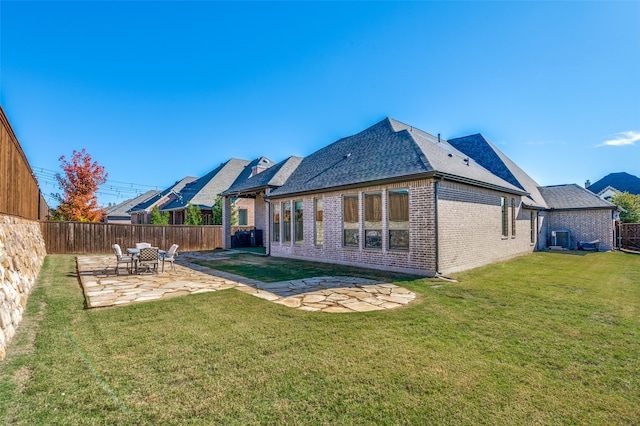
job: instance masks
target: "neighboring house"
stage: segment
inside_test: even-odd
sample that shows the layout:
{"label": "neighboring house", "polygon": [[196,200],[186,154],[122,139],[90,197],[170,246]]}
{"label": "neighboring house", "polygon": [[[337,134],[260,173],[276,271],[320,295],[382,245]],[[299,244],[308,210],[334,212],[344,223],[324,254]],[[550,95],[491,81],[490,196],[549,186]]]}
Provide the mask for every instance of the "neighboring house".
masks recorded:
{"label": "neighboring house", "polygon": [[[236,220],[235,225],[240,226],[255,227],[255,198],[251,197],[246,197],[242,198],[234,198],[234,206],[236,214]],[[261,157],[254,160],[246,166],[242,173],[238,177],[231,186],[245,182],[250,178],[264,172],[266,170],[274,165],[273,161],[265,157]]]}
{"label": "neighboring house", "polygon": [[611,197],[617,193],[628,192],[632,194],[640,195],[640,178],[624,172],[620,172],[616,173],[611,173],[592,184],[587,180],[584,187],[604,200],[611,201]]}
{"label": "neighboring house", "polygon": [[[274,162],[264,157],[251,161],[232,158],[222,164],[205,175],[185,185],[176,195],[175,199],[162,206],[159,210],[170,212],[170,224],[183,224],[186,218],[186,211],[189,203],[200,207],[204,224],[213,224],[213,211],[216,200],[221,192],[227,190],[234,182],[246,180],[253,174],[257,174],[271,166]],[[250,199],[236,205],[239,222],[246,222],[246,226],[252,226],[254,216],[253,203]]]}
{"label": "neighboring house", "polygon": [[170,186],[161,192],[157,190],[157,194],[147,200],[137,204],[128,210],[131,217],[130,223],[137,224],[146,224],[150,223],[152,209],[156,206],[160,207],[170,202],[177,197],[177,193],[188,183],[198,179],[195,177],[188,176]]}
{"label": "neighboring house", "polygon": [[151,190],[135,198],[129,199],[119,204],[106,209],[107,214],[103,222],[108,223],[123,223],[128,224],[132,223],[129,211],[133,206],[146,201],[157,195],[161,191]]}
{"label": "neighboring house", "polygon": [[[446,141],[400,122],[388,118],[355,135],[344,138],[302,159],[292,157],[242,184],[233,185],[225,192],[223,222],[226,248],[230,247],[230,201],[232,197],[256,196],[256,228],[262,228],[268,251],[271,255],[411,272],[430,276],[455,272],[528,253],[548,246],[548,236],[556,225],[551,218],[559,211],[581,211],[584,222],[577,224],[578,229],[588,228],[600,220],[602,210],[608,212],[609,220],[604,227],[612,232],[614,206],[608,203],[596,209],[588,203],[568,208],[557,208],[546,201],[543,190],[525,173],[480,134]],[[592,240],[592,235],[605,237],[599,228],[595,233],[574,231],[574,237]],[[611,233],[603,245],[612,245]],[[562,227],[573,225],[562,222]]]}

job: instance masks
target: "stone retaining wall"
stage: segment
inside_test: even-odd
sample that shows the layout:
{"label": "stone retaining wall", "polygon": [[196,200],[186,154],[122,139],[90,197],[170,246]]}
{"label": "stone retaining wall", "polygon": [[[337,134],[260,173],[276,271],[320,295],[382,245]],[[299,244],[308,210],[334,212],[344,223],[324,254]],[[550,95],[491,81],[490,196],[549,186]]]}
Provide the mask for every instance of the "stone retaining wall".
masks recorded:
{"label": "stone retaining wall", "polygon": [[46,254],[45,245],[38,222],[0,214],[0,360],[4,359],[6,346],[15,335],[16,329],[21,320],[30,293],[34,286]]}

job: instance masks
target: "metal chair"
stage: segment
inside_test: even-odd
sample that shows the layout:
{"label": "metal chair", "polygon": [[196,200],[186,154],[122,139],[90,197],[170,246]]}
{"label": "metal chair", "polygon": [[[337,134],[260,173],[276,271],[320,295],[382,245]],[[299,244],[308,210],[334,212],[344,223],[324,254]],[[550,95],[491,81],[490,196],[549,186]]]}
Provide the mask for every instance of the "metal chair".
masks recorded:
{"label": "metal chair", "polygon": [[145,247],[140,249],[140,252],[137,258],[137,272],[140,273],[142,268],[146,272],[151,272],[151,266],[157,272],[159,260],[159,249],[156,247]]}
{"label": "metal chair", "polygon": [[150,243],[142,242],[140,243],[136,243],[136,249],[139,249],[152,247]]}
{"label": "metal chair", "polygon": [[125,264],[130,275],[132,271],[132,266],[133,259],[130,257],[124,257],[122,253],[121,247],[117,244],[113,244],[112,247],[116,256],[116,265],[115,269],[116,275],[119,275],[119,267],[121,264]]}
{"label": "metal chair", "polygon": [[165,261],[170,262],[171,264],[172,270],[175,270],[174,263],[175,258],[177,255],[177,250],[179,246],[177,244],[173,244],[167,252],[161,255],[162,259],[162,272],[164,272],[164,265]]}

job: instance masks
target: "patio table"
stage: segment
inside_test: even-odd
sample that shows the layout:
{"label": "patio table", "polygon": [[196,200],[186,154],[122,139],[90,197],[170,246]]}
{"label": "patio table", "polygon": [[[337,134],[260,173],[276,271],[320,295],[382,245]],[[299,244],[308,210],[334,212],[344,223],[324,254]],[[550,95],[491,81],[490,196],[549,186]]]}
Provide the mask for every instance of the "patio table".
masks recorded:
{"label": "patio table", "polygon": [[[136,273],[138,269],[137,261],[137,257],[140,253],[140,249],[138,248],[127,248],[126,250],[129,255],[131,256],[132,262],[135,267]],[[164,256],[167,252],[163,250],[158,250],[159,256],[163,258],[163,265],[164,263]]]}

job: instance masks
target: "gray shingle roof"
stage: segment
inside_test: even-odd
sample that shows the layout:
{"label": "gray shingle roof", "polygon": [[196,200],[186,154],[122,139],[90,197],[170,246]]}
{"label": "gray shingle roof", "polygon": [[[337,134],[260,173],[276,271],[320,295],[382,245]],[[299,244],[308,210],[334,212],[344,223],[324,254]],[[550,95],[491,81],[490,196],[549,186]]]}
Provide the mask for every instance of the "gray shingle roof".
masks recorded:
{"label": "gray shingle roof", "polygon": [[497,176],[518,187],[529,193],[529,197],[524,197],[523,202],[528,206],[545,208],[547,206],[545,201],[538,189],[538,184],[509,158],[505,155],[494,145],[481,134],[472,135],[448,140],[449,143],[467,155],[471,157],[485,168]]}
{"label": "gray shingle roof", "polygon": [[150,190],[137,197],[130,199],[126,200],[118,205],[107,208],[107,218],[112,217],[129,217],[130,215],[129,210],[131,207],[148,200],[160,193],[160,191],[156,190]]}
{"label": "gray shingle roof", "polygon": [[355,135],[343,138],[305,157],[284,185],[270,193],[275,196],[318,191],[334,188],[415,177],[433,174],[478,185],[491,187],[514,193],[523,194],[523,190],[493,174],[443,140],[439,142],[434,136],[392,119],[387,118]]}
{"label": "gray shingle roof", "polygon": [[185,185],[179,193],[178,197],[166,205],[161,208],[162,211],[179,210],[186,208],[189,202],[194,205],[209,209],[213,206],[218,195],[229,187],[238,177],[243,172],[250,161],[232,158],[198,179]]}
{"label": "gray shingle roof", "polygon": [[560,185],[539,187],[540,192],[548,204],[549,209],[555,210],[556,209],[562,210],[571,209],[616,209],[616,206],[600,198],[591,192],[575,184],[568,184],[566,185]]}
{"label": "gray shingle roof", "polygon": [[165,197],[172,192],[178,192],[188,183],[193,181],[197,179],[196,177],[188,176],[181,180],[176,182],[171,186],[162,191],[145,201],[141,203],[137,204],[128,211],[129,214],[146,211],[147,209],[152,208]]}
{"label": "gray shingle roof", "polygon": [[616,173],[611,173],[591,185],[586,189],[596,194],[600,193],[609,186],[621,192],[628,192],[632,194],[640,194],[640,178],[625,172],[620,172]]}
{"label": "gray shingle roof", "polygon": [[262,189],[278,187],[283,185],[302,160],[301,157],[291,156],[285,160],[276,164],[256,175],[250,177],[243,180],[239,179],[227,190],[222,193],[224,195],[234,195],[254,193]]}

